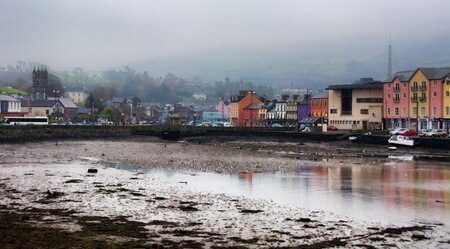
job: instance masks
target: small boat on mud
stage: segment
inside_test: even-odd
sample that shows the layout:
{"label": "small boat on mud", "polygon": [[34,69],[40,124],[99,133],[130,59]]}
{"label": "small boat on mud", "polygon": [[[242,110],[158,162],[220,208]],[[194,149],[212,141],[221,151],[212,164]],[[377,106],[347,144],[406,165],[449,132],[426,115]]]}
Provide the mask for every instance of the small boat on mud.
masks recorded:
{"label": "small boat on mud", "polygon": [[399,135],[395,135],[391,137],[390,137],[388,141],[389,144],[394,144],[406,146],[414,146],[414,140],[406,136]]}

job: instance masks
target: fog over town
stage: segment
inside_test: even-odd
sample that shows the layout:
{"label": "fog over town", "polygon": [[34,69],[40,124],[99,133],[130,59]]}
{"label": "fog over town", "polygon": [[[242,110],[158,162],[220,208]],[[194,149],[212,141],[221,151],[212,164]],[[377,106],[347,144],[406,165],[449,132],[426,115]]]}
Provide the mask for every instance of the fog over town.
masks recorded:
{"label": "fog over town", "polygon": [[44,63],[57,70],[69,70],[78,66],[88,71],[98,71],[121,68],[126,65],[154,76],[163,75],[171,72],[186,78],[197,76],[202,80],[211,82],[229,77],[263,83],[306,86],[313,83],[322,85],[352,81],[363,74],[381,80],[386,79],[389,37],[392,36],[394,71],[421,66],[443,66],[450,62],[450,34],[447,23],[450,23],[450,15],[440,14],[450,8],[450,2],[445,0],[413,1],[386,0],[376,1],[336,1],[332,0],[304,1],[235,0],[229,1],[183,0],[163,1],[86,1],[25,0],[21,1],[2,0],[0,4],[0,65],[13,64],[18,60]]}

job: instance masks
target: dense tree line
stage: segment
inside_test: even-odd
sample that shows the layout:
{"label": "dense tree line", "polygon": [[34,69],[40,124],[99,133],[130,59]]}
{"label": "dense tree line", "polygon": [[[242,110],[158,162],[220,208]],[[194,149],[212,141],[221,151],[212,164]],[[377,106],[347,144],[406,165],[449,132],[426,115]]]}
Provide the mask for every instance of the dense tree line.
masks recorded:
{"label": "dense tree line", "polygon": [[[162,103],[176,103],[183,100],[196,101],[191,98],[194,93],[201,93],[206,95],[209,101],[214,102],[220,99],[227,99],[229,96],[238,94],[239,90],[254,90],[256,94],[262,96],[273,97],[273,91],[270,86],[257,84],[249,81],[238,80],[234,81],[227,77],[222,81],[218,81],[213,84],[209,84],[203,83],[196,77],[190,80],[179,77],[172,73],[169,73],[163,77],[152,77],[145,71],[141,73],[137,72],[129,66],[126,66],[119,70],[112,70],[104,71],[99,74],[87,72],[81,68],[77,67],[70,71],[50,71],[49,80],[48,96],[54,96],[53,90],[58,90],[61,96],[64,92],[64,86],[67,88],[73,87],[84,88],[93,95],[91,97],[96,99],[95,102],[107,100],[117,96],[136,97],[142,101]],[[2,74],[8,74],[8,79],[6,84],[24,91],[31,92],[31,72],[34,67],[41,67],[44,65],[37,63],[26,63],[22,61],[18,61],[17,65],[8,67],[7,71],[0,71],[0,83],[2,80]],[[19,76],[12,81],[10,75],[13,72],[18,73]],[[29,78],[22,77],[29,74]]]}

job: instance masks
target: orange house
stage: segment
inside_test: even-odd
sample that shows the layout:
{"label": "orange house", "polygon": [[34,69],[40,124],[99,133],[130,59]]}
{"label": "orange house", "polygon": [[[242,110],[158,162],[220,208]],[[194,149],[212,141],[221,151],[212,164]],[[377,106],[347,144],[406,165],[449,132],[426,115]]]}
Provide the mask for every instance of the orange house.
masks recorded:
{"label": "orange house", "polygon": [[232,96],[231,98],[230,109],[229,116],[230,114],[230,122],[231,126],[236,127],[243,127],[244,125],[244,108],[252,104],[258,104],[262,103],[259,97],[251,90],[247,90],[243,91],[240,91],[239,95],[237,96]]}

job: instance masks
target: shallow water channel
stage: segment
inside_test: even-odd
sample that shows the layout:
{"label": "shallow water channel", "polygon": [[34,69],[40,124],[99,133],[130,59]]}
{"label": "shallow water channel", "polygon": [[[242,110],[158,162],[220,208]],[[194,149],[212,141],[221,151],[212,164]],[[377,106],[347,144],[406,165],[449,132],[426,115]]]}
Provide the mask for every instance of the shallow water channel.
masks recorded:
{"label": "shallow water channel", "polygon": [[170,170],[149,168],[138,168],[127,165],[118,165],[120,169],[136,171],[149,174],[159,178],[178,183],[187,182],[186,186],[198,191],[204,191],[262,199],[268,199],[280,204],[292,205],[313,210],[323,210],[346,216],[353,219],[395,224],[409,224],[413,222],[442,223],[448,228],[450,227],[450,164],[446,163],[407,161],[390,161],[379,164],[360,165],[345,167],[312,167],[299,164],[295,172],[243,173],[236,175],[197,172],[193,173]]}

